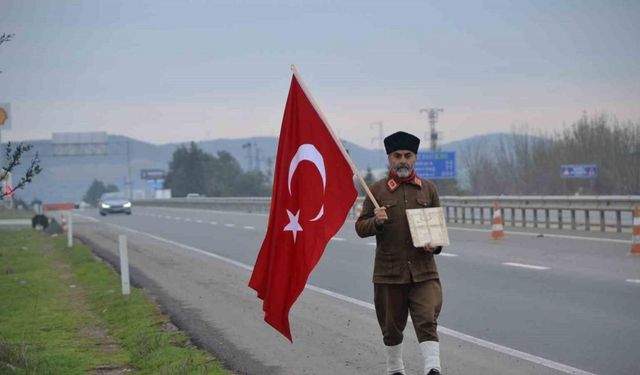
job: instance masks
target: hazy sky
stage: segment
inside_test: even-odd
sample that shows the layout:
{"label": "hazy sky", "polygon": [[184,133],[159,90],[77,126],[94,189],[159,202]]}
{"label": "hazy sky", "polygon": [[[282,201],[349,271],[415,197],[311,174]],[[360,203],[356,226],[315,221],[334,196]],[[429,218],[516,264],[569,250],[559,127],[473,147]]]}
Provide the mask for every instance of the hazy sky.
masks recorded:
{"label": "hazy sky", "polygon": [[1,140],[49,139],[52,132],[106,131],[156,143],[278,134],[291,75],[290,65],[295,63],[335,131],[343,138],[371,148],[371,138],[378,134],[369,125],[382,120],[386,134],[402,129],[423,136],[427,128],[427,116],[418,112],[427,106],[444,108],[439,125],[444,143],[488,132],[509,131],[515,125],[544,130],[560,129],[578,119],[582,113],[608,112],[621,120],[640,121],[640,1],[535,0],[531,1],[212,1],[88,1],[0,0],[0,33],[15,33],[14,39],[0,47],[0,102],[12,103],[12,130],[4,131]]}

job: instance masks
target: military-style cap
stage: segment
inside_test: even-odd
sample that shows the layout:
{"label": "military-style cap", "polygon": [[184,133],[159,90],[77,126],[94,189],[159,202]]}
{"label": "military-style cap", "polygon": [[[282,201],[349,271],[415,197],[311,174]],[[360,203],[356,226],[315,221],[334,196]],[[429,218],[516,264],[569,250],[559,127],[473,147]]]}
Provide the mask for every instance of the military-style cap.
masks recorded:
{"label": "military-style cap", "polygon": [[399,131],[388,136],[384,139],[384,143],[387,155],[395,151],[400,150],[408,150],[413,152],[417,154],[419,146],[420,140],[419,138],[411,134],[401,131]]}

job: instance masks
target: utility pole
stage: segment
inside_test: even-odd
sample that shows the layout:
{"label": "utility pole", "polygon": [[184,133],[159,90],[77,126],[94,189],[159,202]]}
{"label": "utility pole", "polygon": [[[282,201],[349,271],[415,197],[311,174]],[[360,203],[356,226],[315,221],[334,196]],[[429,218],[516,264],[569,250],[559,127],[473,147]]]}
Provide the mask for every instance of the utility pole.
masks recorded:
{"label": "utility pole", "polygon": [[431,151],[437,151],[438,134],[436,130],[436,124],[438,120],[439,113],[442,113],[444,110],[441,108],[424,108],[420,110],[420,113],[427,113],[428,115],[430,128],[429,137],[425,134],[425,139],[430,141],[430,147]]}
{"label": "utility pole", "polygon": [[[371,143],[374,144],[378,143],[377,144],[378,148],[382,150],[384,150],[383,142],[384,138],[383,122],[381,121],[377,121],[370,124],[370,129],[374,129],[377,125],[378,129],[378,134],[376,137],[372,137],[371,139]],[[384,159],[384,157],[382,153],[380,153],[379,161],[382,167],[385,164]]]}
{"label": "utility pole", "polygon": [[126,145],[127,164],[128,174],[127,179],[128,197],[131,201],[132,197],[132,180],[131,165],[131,161],[130,140],[128,139],[127,138]]}
{"label": "utility pole", "polygon": [[260,153],[261,151],[257,144],[254,141],[253,146],[255,149],[255,155],[254,153],[255,159],[255,168],[256,170],[260,170],[261,157]]}
{"label": "utility pole", "polygon": [[244,149],[247,149],[248,171],[253,169],[253,159],[252,146],[253,146],[251,142],[248,142],[242,145],[243,150]]}

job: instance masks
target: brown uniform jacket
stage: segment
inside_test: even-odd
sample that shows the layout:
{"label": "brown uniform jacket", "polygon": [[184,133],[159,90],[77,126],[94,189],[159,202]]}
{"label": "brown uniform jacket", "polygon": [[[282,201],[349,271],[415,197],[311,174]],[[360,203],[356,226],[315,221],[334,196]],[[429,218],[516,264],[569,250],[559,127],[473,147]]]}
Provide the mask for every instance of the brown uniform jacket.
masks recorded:
{"label": "brown uniform jacket", "polygon": [[[405,184],[396,185],[392,179],[387,178],[371,184],[370,189],[380,206],[385,206],[389,219],[379,227],[375,225],[374,207],[368,196],[364,201],[361,214],[355,224],[357,234],[361,237],[367,237],[375,235],[377,244],[373,275],[373,283],[402,284],[439,278],[436,264],[431,253],[427,252],[424,248],[415,248],[413,244],[406,215],[405,209],[432,207],[440,207],[439,197],[434,184],[421,178],[416,178],[416,184]],[[435,249],[436,254],[441,251],[441,246]]]}

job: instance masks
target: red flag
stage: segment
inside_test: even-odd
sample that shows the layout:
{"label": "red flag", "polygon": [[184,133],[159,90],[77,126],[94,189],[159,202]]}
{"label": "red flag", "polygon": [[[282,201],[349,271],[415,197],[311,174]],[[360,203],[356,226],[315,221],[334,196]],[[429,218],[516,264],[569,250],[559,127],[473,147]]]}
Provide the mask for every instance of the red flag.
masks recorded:
{"label": "red flag", "polygon": [[262,299],[266,322],[292,341],[288,316],[290,309],[304,288],[309,275],[319,260],[328,242],[342,226],[357,196],[353,180],[353,171],[340,148],[294,75],[291,83],[280,134],[276,162],[269,221],[266,235],[258,255],[249,286],[257,291],[258,297]]}

